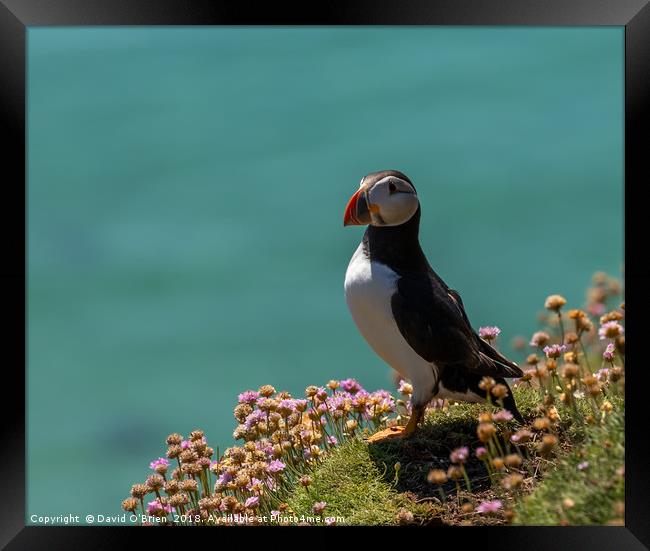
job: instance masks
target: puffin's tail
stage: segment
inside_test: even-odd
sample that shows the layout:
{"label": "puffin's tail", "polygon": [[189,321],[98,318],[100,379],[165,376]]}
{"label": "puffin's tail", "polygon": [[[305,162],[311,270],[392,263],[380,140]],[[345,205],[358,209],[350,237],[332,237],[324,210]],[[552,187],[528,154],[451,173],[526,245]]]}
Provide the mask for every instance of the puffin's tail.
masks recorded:
{"label": "puffin's tail", "polygon": [[490,371],[499,376],[506,377],[519,377],[523,376],[523,372],[519,366],[506,358],[488,343],[482,339],[480,339],[477,334],[476,338],[479,343],[479,355],[483,364],[485,365],[486,371]]}

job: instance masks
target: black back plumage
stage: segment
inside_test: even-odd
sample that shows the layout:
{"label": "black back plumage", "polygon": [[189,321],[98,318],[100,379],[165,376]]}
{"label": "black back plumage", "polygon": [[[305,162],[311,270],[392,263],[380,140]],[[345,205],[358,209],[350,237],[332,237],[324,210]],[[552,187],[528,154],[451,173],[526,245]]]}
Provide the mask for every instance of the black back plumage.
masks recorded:
{"label": "black back plumage", "polygon": [[[448,287],[430,266],[420,246],[418,237],[421,212],[419,205],[416,212],[406,223],[396,226],[385,227],[368,226],[363,239],[364,253],[373,261],[377,261],[388,266],[400,276],[391,302],[392,312],[401,333],[412,348],[423,358],[429,362],[433,362],[443,371],[456,370],[477,376],[518,377],[523,374],[520,368],[480,338],[472,328],[465,311],[459,294]],[[364,182],[381,179],[391,174],[412,183],[403,174],[397,171],[384,171],[367,175]]]}

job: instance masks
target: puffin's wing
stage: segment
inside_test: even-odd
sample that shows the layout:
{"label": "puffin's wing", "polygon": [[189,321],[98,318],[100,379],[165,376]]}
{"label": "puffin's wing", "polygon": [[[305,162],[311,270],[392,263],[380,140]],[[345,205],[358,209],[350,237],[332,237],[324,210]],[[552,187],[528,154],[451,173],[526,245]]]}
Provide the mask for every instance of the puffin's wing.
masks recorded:
{"label": "puffin's wing", "polygon": [[408,273],[402,275],[398,281],[396,291],[391,300],[392,312],[401,333],[412,348],[425,360],[439,365],[458,368],[485,375],[506,377],[519,376],[520,372],[519,368],[512,369],[510,362],[504,363],[494,359],[484,352],[480,342],[468,322],[457,293],[453,292],[459,299],[454,298],[440,282],[426,273]]}

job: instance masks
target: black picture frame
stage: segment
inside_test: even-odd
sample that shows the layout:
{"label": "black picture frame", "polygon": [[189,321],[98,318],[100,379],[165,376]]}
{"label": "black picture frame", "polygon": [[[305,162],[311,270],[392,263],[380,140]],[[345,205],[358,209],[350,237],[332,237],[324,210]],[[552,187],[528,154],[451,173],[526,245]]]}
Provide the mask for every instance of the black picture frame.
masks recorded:
{"label": "black picture frame", "polygon": [[[0,273],[5,299],[4,348],[11,353],[5,359],[3,372],[2,471],[2,498],[0,502],[0,546],[8,545],[6,549],[93,549],[114,548],[120,540],[134,537],[127,527],[25,527],[26,450],[25,428],[26,308],[26,139],[25,83],[26,71],[26,29],[33,26],[124,25],[512,25],[541,26],[625,26],[625,236],[626,291],[633,296],[626,304],[627,355],[633,357],[626,375],[626,505],[625,526],[560,527],[499,527],[443,528],[456,546],[493,544],[501,549],[643,549],[650,545],[650,481],[646,448],[646,407],[644,395],[648,386],[648,368],[641,363],[639,346],[646,323],[639,305],[649,304],[646,299],[650,273],[644,266],[644,234],[638,214],[643,207],[643,186],[650,181],[647,146],[644,137],[650,127],[650,0],[453,0],[411,0],[399,3],[391,0],[331,1],[317,6],[262,3],[256,6],[207,0],[0,0],[0,107],[5,137],[2,156],[4,191],[9,193],[2,210],[4,261]],[[161,536],[170,541],[169,531],[146,533],[150,542]]]}

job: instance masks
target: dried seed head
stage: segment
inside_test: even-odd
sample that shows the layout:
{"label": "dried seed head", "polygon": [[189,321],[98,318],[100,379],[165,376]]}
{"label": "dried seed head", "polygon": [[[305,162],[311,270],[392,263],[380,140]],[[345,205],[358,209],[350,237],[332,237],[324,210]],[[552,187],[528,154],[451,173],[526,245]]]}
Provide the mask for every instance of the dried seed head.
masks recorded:
{"label": "dried seed head", "polygon": [[570,309],[567,314],[568,318],[575,320],[585,318],[587,318],[587,314],[583,310],[577,309]]}
{"label": "dried seed head", "polygon": [[139,500],[134,497],[130,497],[122,501],[122,509],[129,512],[134,512],[138,506],[139,504]]}
{"label": "dried seed head", "polygon": [[234,483],[235,481],[235,486],[240,489],[243,489],[247,487],[251,481],[250,477],[249,476],[246,472],[240,472],[236,477]]}
{"label": "dried seed head", "polygon": [[510,468],[516,468],[520,467],[523,461],[521,456],[518,454],[510,454],[506,456],[504,461],[506,466]]}
{"label": "dried seed head", "polygon": [[152,491],[150,487],[146,484],[134,484],[131,489],[131,496],[139,499],[143,497]]}
{"label": "dried seed head", "polygon": [[164,485],[164,481],[163,477],[157,474],[155,474],[148,477],[146,481],[147,487],[154,491],[161,489]]}
{"label": "dried seed head", "polygon": [[532,424],[533,428],[538,431],[544,431],[549,429],[551,425],[550,419],[548,419],[548,417],[535,418]]}
{"label": "dried seed head", "polygon": [[183,450],[182,449],[180,445],[172,444],[174,445],[170,445],[166,453],[166,457],[173,459],[173,458],[177,458]]}
{"label": "dried seed head", "polygon": [[264,385],[259,388],[259,394],[263,397],[267,398],[271,396],[276,392],[275,388],[271,385]]}
{"label": "dried seed head", "polygon": [[240,403],[235,407],[234,412],[235,417],[239,423],[244,423],[248,415],[252,413],[253,409],[249,404],[245,403]]}
{"label": "dried seed head", "polygon": [[496,382],[492,377],[486,377],[483,377],[479,383],[479,388],[486,391],[489,391],[495,386]]}
{"label": "dried seed head", "polygon": [[477,434],[482,443],[489,441],[496,432],[495,426],[491,423],[480,423],[477,428]]}
{"label": "dried seed head", "polygon": [[574,332],[567,332],[564,339],[567,344],[573,344],[577,343],[579,339],[578,335]]}
{"label": "dried seed head", "polygon": [[183,439],[182,435],[181,435],[177,433],[173,433],[166,437],[166,443],[171,446],[172,445],[180,445]]}
{"label": "dried seed head", "polygon": [[508,391],[508,387],[506,385],[502,384],[498,384],[492,388],[491,391],[492,395],[496,397],[498,399],[503,399],[507,397],[509,393]]}
{"label": "dried seed head", "polygon": [[539,358],[536,354],[530,354],[527,358],[526,360],[527,364],[531,365],[535,365],[539,363],[540,359]]}
{"label": "dried seed head", "polygon": [[534,333],[531,338],[530,345],[535,346],[541,348],[545,346],[550,340],[550,335],[546,332],[540,331]]}
{"label": "dried seed head", "polygon": [[179,482],[179,486],[182,491],[189,492],[196,492],[198,488],[198,484],[196,480],[192,479],[186,479]]}
{"label": "dried seed head", "polygon": [[511,473],[502,480],[502,484],[504,488],[508,490],[512,490],[520,487],[523,481],[523,476],[519,473]]}
{"label": "dried seed head", "polygon": [[460,467],[456,465],[451,465],[448,469],[447,474],[448,478],[449,478],[453,480],[457,480],[463,477],[463,473],[461,467]]}
{"label": "dried seed head", "polygon": [[503,459],[499,457],[497,457],[492,459],[491,463],[493,467],[497,470],[503,470],[505,465],[505,463]]}
{"label": "dried seed head", "polygon": [[266,412],[274,411],[277,409],[278,403],[276,400],[269,398],[263,398],[258,405],[259,409]]}
{"label": "dried seed head", "polygon": [[178,507],[185,504],[189,503],[189,496],[184,493],[178,493],[173,495],[169,499],[169,504],[173,507]]}
{"label": "dried seed head", "polygon": [[538,451],[542,457],[548,457],[552,453],[554,448],[558,442],[557,437],[551,434],[547,434],[543,436],[542,441],[538,445]]}
{"label": "dried seed head", "polygon": [[603,315],[600,319],[600,324],[604,324],[610,321],[620,321],[624,317],[622,313],[618,311],[614,310]]}
{"label": "dried seed head", "polygon": [[578,366],[574,364],[564,364],[562,368],[562,376],[567,379],[574,379],[579,376],[580,371]]}
{"label": "dried seed head", "polygon": [[191,463],[195,462],[198,458],[198,454],[193,450],[189,449],[184,449],[179,456],[181,462],[184,463]]}
{"label": "dried seed head", "polygon": [[202,430],[198,429],[197,430],[193,430],[190,434],[189,438],[192,441],[200,440],[204,438],[204,433]]}
{"label": "dried seed head", "polygon": [[444,470],[438,469],[434,469],[429,472],[427,478],[428,482],[434,484],[440,485],[444,484],[447,480],[447,475]]}
{"label": "dried seed head", "polygon": [[488,423],[492,421],[492,414],[489,412],[481,412],[478,417],[479,423]]}
{"label": "dried seed head", "polygon": [[229,512],[234,512],[237,507],[238,503],[237,499],[233,496],[225,496],[222,501],[222,508]]}
{"label": "dried seed head", "polygon": [[179,491],[179,484],[177,480],[172,480],[167,481],[164,485],[164,488],[165,492],[169,495],[173,495]]}
{"label": "dried seed head", "polygon": [[566,303],[566,299],[560,295],[551,295],[546,298],[545,303],[545,308],[552,311],[559,312]]}
{"label": "dried seed head", "polygon": [[335,380],[331,380],[327,383],[327,387],[331,390],[335,390],[340,386],[340,382]]}

